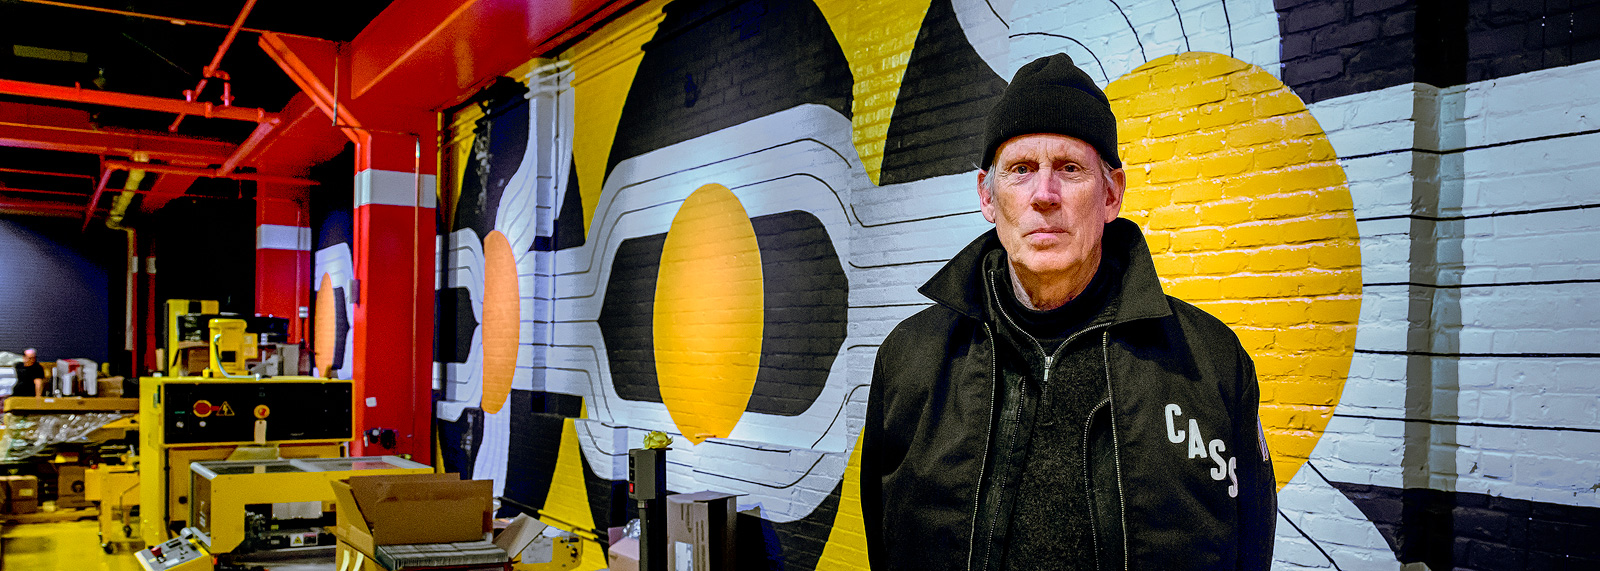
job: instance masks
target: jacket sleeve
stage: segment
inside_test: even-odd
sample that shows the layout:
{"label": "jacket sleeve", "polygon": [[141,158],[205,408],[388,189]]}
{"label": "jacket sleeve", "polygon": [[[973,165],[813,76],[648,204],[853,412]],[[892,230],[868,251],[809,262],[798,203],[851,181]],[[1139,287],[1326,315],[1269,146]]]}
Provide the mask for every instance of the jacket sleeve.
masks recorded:
{"label": "jacket sleeve", "polygon": [[882,478],[886,470],[883,465],[884,423],[884,389],[886,382],[882,373],[886,344],[880,348],[875,364],[870,386],[865,421],[862,431],[860,457],[860,496],[868,553],[869,569],[888,570],[882,530],[883,525]]}
{"label": "jacket sleeve", "polygon": [[1259,416],[1259,388],[1253,363],[1241,347],[1240,412],[1234,419],[1234,433],[1237,440],[1235,447],[1237,460],[1239,555],[1237,569],[1241,571],[1265,571],[1271,567],[1277,517],[1276,481]]}

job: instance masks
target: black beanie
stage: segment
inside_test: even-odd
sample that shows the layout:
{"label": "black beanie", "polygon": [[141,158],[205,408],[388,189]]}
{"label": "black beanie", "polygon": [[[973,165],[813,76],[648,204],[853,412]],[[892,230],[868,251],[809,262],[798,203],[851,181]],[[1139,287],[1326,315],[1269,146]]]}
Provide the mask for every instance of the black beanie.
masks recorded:
{"label": "black beanie", "polygon": [[1123,167],[1117,153],[1116,119],[1102,90],[1062,52],[1032,61],[1019,69],[990,112],[984,137],[985,146],[981,158],[981,169],[988,170],[1000,145],[1013,137],[1037,133],[1052,133],[1078,138],[1092,145],[1103,159],[1114,168]]}

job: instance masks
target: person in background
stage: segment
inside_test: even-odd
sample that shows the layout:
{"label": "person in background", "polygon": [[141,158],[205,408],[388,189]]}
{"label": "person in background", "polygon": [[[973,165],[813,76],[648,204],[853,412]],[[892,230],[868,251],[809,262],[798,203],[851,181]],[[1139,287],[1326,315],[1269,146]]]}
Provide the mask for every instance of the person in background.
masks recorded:
{"label": "person in background", "polygon": [[16,372],[17,381],[11,396],[39,396],[43,394],[46,383],[43,367],[37,362],[37,351],[30,347],[23,352],[23,361],[14,365]]}

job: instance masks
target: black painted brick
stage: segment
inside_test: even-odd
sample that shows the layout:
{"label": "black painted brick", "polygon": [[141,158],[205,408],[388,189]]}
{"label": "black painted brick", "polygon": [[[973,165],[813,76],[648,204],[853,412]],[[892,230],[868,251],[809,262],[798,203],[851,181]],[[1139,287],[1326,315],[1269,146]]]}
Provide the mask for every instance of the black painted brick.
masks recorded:
{"label": "black painted brick", "polygon": [[1308,83],[1337,76],[1343,71],[1343,60],[1337,55],[1325,55],[1325,56],[1309,58],[1299,65],[1285,70],[1284,82],[1294,85]]}
{"label": "black painted brick", "polygon": [[1321,27],[1314,36],[1313,49],[1319,51],[1324,51],[1373,40],[1379,37],[1381,26],[1381,21],[1374,18],[1360,20],[1346,24],[1338,24]]}
{"label": "black painted brick", "polygon": [[1345,5],[1341,3],[1314,3],[1290,9],[1285,15],[1281,15],[1283,29],[1290,32],[1296,32],[1311,29],[1345,20],[1349,16]]}
{"label": "black painted brick", "polygon": [[1394,9],[1407,4],[1413,0],[1355,0],[1352,5],[1351,13],[1355,16],[1360,16],[1376,12]]}

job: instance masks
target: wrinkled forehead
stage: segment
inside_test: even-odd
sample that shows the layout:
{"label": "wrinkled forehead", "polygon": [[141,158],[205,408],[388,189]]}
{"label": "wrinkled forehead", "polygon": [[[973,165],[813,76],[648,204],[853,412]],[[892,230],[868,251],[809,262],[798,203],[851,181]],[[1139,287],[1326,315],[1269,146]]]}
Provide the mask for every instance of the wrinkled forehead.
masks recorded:
{"label": "wrinkled forehead", "polygon": [[1025,161],[1037,162],[1042,161],[1058,162],[1063,161],[1073,161],[1088,164],[1094,164],[1100,162],[1099,154],[1092,145],[1078,138],[1054,133],[1036,133],[1014,137],[1002,143],[996,150],[995,164],[1000,164],[1008,162]]}

